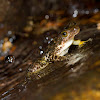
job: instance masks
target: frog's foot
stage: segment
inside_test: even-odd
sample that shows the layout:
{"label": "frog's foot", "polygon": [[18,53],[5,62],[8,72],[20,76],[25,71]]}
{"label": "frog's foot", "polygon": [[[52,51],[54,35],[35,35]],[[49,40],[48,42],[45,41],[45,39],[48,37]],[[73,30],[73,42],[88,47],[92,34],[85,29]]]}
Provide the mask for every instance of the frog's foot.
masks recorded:
{"label": "frog's foot", "polygon": [[74,39],[73,45],[78,45],[79,47],[83,47],[86,43],[87,42],[92,41],[92,39],[90,37],[87,41],[75,40]]}

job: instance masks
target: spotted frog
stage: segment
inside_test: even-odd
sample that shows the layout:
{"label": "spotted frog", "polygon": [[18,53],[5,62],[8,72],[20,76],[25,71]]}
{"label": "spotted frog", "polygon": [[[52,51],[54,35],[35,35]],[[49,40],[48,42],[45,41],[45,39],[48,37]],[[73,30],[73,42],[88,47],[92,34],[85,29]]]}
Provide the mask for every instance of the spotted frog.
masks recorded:
{"label": "spotted frog", "polygon": [[51,63],[57,61],[61,61],[65,59],[67,57],[63,56],[66,55],[68,52],[70,46],[73,45],[79,45],[80,47],[88,41],[74,40],[74,38],[80,31],[80,29],[78,25],[74,24],[71,24],[59,34],[59,36],[54,39],[50,44],[51,45],[48,45],[46,53],[44,54],[42,58],[33,63],[29,69],[28,75],[37,73],[46,67]]}

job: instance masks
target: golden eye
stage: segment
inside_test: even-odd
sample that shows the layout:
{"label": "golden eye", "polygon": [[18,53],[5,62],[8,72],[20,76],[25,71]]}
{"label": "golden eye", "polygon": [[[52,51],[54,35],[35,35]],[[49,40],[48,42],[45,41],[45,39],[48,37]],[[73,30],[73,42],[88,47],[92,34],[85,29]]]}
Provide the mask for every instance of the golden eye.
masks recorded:
{"label": "golden eye", "polygon": [[61,32],[61,33],[63,37],[67,37],[68,35],[66,31],[65,31]]}

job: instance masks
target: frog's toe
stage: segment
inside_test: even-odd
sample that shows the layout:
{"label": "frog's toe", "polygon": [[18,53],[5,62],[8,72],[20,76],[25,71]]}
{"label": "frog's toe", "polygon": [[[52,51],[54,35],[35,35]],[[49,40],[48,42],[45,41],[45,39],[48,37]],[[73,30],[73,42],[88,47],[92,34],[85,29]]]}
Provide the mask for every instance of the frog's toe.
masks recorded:
{"label": "frog's toe", "polygon": [[87,42],[91,42],[93,40],[90,38],[86,41],[80,41],[79,46],[80,48],[84,46]]}
{"label": "frog's toe", "polygon": [[79,48],[83,47],[85,45],[87,41],[81,41],[79,44]]}

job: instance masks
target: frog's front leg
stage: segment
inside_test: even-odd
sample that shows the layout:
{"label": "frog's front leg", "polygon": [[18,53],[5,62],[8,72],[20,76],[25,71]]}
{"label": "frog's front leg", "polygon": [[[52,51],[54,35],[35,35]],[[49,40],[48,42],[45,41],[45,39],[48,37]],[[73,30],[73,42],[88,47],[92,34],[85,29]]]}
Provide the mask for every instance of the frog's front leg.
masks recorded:
{"label": "frog's front leg", "polygon": [[76,40],[73,41],[73,45],[78,45],[80,47],[84,46],[84,44],[87,44],[85,43],[93,40],[90,38],[86,41]]}
{"label": "frog's front leg", "polygon": [[68,52],[69,48],[68,48],[64,50],[60,53],[58,55],[56,54],[53,55],[53,61],[61,61],[66,60],[66,56],[63,55],[66,55]]}
{"label": "frog's front leg", "polygon": [[56,60],[55,58],[54,61],[62,61],[66,60],[66,56],[58,56]]}

